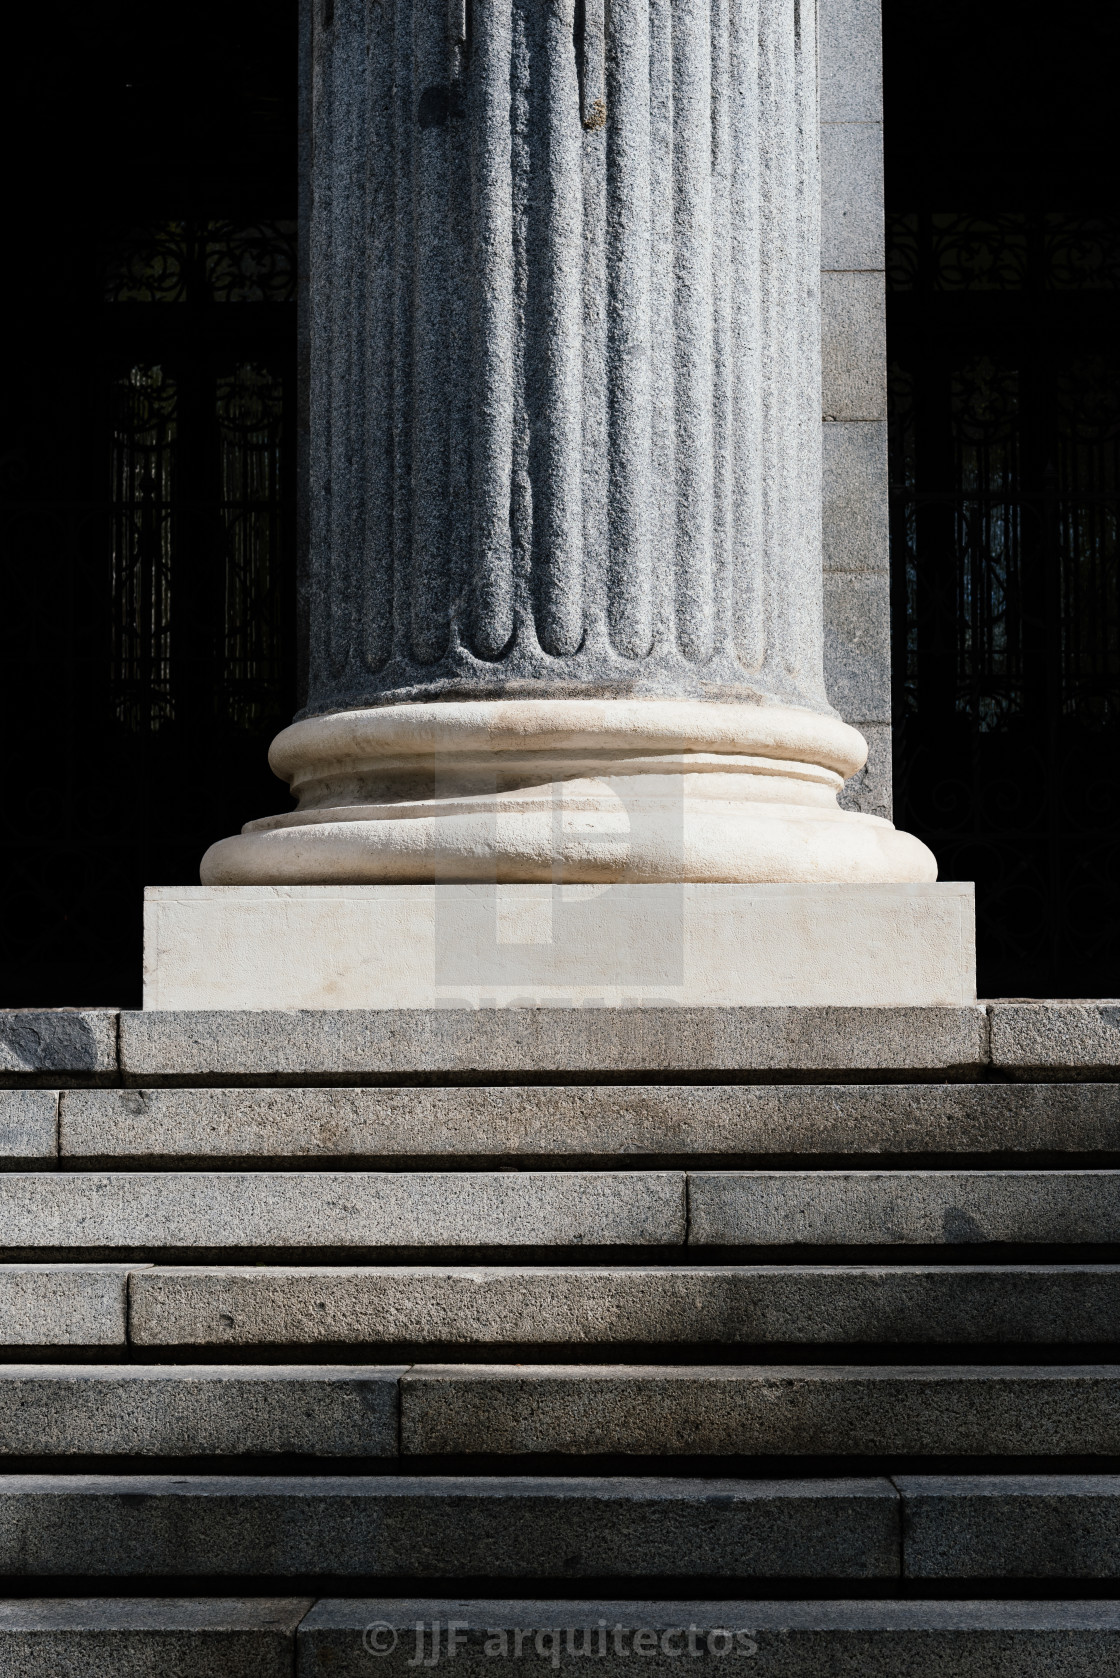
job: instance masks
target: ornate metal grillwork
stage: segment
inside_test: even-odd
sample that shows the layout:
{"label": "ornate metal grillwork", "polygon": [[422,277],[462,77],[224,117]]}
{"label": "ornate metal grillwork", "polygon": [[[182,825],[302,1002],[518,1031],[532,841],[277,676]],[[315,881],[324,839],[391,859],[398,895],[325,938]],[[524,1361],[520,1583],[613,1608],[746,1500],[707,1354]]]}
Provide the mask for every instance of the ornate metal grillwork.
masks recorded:
{"label": "ornate metal grillwork", "polygon": [[892,229],[891,398],[892,553],[895,578],[895,681],[899,732],[898,817],[937,853],[943,877],[977,879],[981,986],[990,994],[1114,994],[1120,981],[1120,797],[1113,767],[1120,745],[1120,333],[1109,312],[1090,310],[1084,296],[1114,283],[1120,219],[1019,212],[987,216],[914,215],[897,218]]}
{"label": "ornate metal grillwork", "polygon": [[241,225],[225,219],[199,222],[163,221],[106,230],[104,266],[104,299],[113,304],[185,303],[191,300],[225,303],[293,302],[296,284],[296,224],[290,220]]}
{"label": "ornate metal grillwork", "polygon": [[177,434],[177,388],[161,367],[139,365],[116,381],[112,392],[112,436],[111,453],[112,679],[116,716],[131,729],[156,728],[174,717],[171,683],[172,655],[172,588]]}

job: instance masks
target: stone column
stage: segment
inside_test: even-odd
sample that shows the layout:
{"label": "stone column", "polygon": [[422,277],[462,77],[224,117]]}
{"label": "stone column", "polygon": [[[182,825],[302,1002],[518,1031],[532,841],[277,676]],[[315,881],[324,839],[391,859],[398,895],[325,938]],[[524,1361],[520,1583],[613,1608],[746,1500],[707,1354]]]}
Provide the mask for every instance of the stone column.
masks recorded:
{"label": "stone column", "polygon": [[806,881],[931,880],[937,870],[926,848],[878,818],[839,811],[835,794],[866,758],[864,740],[828,707],[822,671],[820,261],[815,0],[519,0],[316,0],[311,164],[311,672],[307,710],[274,742],[270,760],[300,804],[212,847],[203,864],[204,883],[305,883],[491,879]]}

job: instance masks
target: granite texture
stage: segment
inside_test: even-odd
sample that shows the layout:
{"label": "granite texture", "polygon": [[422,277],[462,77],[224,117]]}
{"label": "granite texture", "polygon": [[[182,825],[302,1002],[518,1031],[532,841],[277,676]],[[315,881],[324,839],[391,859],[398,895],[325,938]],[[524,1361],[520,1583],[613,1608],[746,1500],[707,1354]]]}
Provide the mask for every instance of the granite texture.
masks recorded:
{"label": "granite texture", "polygon": [[106,1084],[116,1081],[117,1059],[117,1010],[64,1008],[44,1010],[0,1010],[0,1086],[16,1084],[47,1086],[62,1083]]}
{"label": "granite texture", "polygon": [[864,768],[852,777],[838,796],[838,803],[842,809],[859,811],[891,820],[893,816],[893,785],[892,730],[888,725],[868,723],[860,726],[868,745],[868,758]]}
{"label": "granite texture", "polygon": [[[624,1678],[634,1668],[635,1632],[643,1670],[664,1678],[678,1670],[726,1670],[740,1655],[772,1678],[989,1678],[1025,1678],[1042,1671],[1050,1678],[1113,1678],[1120,1639],[1120,1611],[1113,1601],[1017,1601],[909,1602],[862,1600],[578,1601],[404,1599],[394,1598],[320,1600],[299,1627],[300,1678],[364,1678],[370,1669],[366,1628],[380,1636],[379,1671],[404,1678],[411,1662],[432,1656],[432,1621],[438,1622],[439,1656],[446,1659],[451,1622],[460,1678],[478,1678],[493,1671],[503,1643],[510,1657],[519,1646],[529,1671],[583,1673],[590,1649],[598,1672]],[[423,1648],[417,1649],[416,1623],[425,1626]]]}
{"label": "granite texture", "polygon": [[818,14],[820,73],[820,116],[822,124],[880,121],[882,116],[881,0],[820,0]]}
{"label": "granite texture", "polygon": [[690,1245],[870,1245],[1012,1243],[1111,1243],[1120,1239],[1120,1171],[1069,1171],[988,1170],[961,1171],[695,1172],[689,1177]]}
{"label": "granite texture", "polygon": [[659,1084],[430,1087],[164,1088],[63,1092],[60,1109],[60,1151],[65,1166],[243,1163],[261,1171],[286,1163],[379,1160],[401,1165],[417,1159],[445,1163],[591,1159],[614,1164],[618,1156],[686,1159],[691,1156],[1007,1155],[1009,1164],[1034,1153],[1120,1153],[1120,1087],[1093,1083],[876,1084]]}
{"label": "granite texture", "polygon": [[130,1340],[134,1347],[421,1346],[797,1344],[1113,1344],[1120,1319],[1120,1266],[793,1266],[581,1269],[458,1267],[196,1269],[182,1266],[135,1271],[130,1282]]}
{"label": "granite texture", "polygon": [[[823,487],[824,565],[826,571],[889,574],[887,471],[887,428],[885,420],[871,421],[829,421],[823,426]],[[826,647],[831,618],[826,609]]]}
{"label": "granite texture", "polygon": [[822,416],[829,421],[857,421],[880,420],[886,418],[885,291],[883,274],[875,272],[827,272],[822,275]]}
{"label": "granite texture", "polygon": [[0,1572],[8,1575],[235,1576],[467,1577],[701,1576],[866,1579],[898,1576],[898,1497],[887,1480],[721,1480],[338,1477],[277,1478],[56,1475],[0,1476]]}
{"label": "granite texture", "polygon": [[987,1061],[987,1015],[982,1005],[955,1008],[547,1008],[308,1011],[132,1012],[120,1016],[120,1047],[123,1082],[138,1086],[162,1083],[368,1083],[408,1074],[415,1077],[574,1074],[586,1081],[597,1073],[700,1073],[720,1070],[747,1074],[904,1071],[976,1074]]}
{"label": "granite texture", "polygon": [[0,1365],[0,1411],[5,1419],[0,1438],[0,1454],[14,1456],[263,1456],[288,1453],[333,1457],[372,1457],[397,1455],[398,1370],[366,1367],[81,1366]]}
{"label": "granite texture", "polygon": [[1120,1477],[1104,1475],[1025,1475],[1017,1476],[896,1476],[895,1482],[902,1496],[904,1512],[904,1576],[911,1579],[994,1578],[1117,1579],[1120,1575]]}
{"label": "granite texture", "polygon": [[291,1678],[295,1656],[295,1630],[312,1605],[312,1599],[129,1598],[37,1598],[0,1603],[0,1669],[10,1678],[232,1678]]}
{"label": "granite texture", "polygon": [[[491,4],[472,22],[469,54],[449,45],[446,11],[408,3],[390,24],[357,0],[338,0],[314,33],[310,246],[310,714],[390,700],[477,695],[778,696],[822,710],[819,455],[819,208],[815,33],[784,0],[766,0],[715,29],[706,3],[653,12],[626,0],[612,9],[605,60],[593,6],[575,53],[572,8]],[[352,354],[355,318],[363,321],[363,354]]]}
{"label": "granite texture", "polygon": [[0,1171],[51,1167],[57,1158],[57,1119],[59,1092],[52,1089],[25,1089],[0,1090]]}
{"label": "granite texture", "polygon": [[991,1045],[992,1063],[1000,1072],[1018,1078],[1050,1076],[1081,1076],[1091,1078],[1120,1077],[1120,1001],[1093,1000],[1080,1002],[993,1003],[990,1009],[992,1033]]}
{"label": "granite texture", "polygon": [[882,126],[877,122],[838,122],[821,124],[821,148],[822,226],[821,265],[823,270],[883,270],[885,262],[883,151]]}
{"label": "granite texture", "polygon": [[846,717],[857,719],[861,728],[867,723],[891,724],[890,629],[890,587],[887,575],[825,572],[824,595],[826,606],[825,658],[830,699]]}
{"label": "granite texture", "polygon": [[683,1175],[673,1172],[343,1173],[89,1173],[0,1175],[0,1247],[12,1250],[213,1249],[543,1246],[681,1245],[685,1232]]}
{"label": "granite texture", "polygon": [[0,1347],[70,1348],[123,1347],[127,1340],[127,1298],[130,1267],[126,1265],[36,1264],[0,1264]]}
{"label": "granite texture", "polygon": [[414,1366],[401,1382],[401,1446],[403,1454],[582,1454],[795,1456],[799,1455],[882,1456],[1108,1455],[1120,1451],[1120,1368],[1090,1367],[1074,1370],[1045,1368],[792,1366],[704,1367],[542,1366]]}

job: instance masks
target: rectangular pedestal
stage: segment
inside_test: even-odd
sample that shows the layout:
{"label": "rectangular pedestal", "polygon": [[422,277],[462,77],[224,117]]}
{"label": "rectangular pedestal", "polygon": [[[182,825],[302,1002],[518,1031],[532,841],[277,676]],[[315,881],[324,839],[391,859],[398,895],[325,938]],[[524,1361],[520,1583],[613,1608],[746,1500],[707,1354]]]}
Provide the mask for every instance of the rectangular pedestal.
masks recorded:
{"label": "rectangular pedestal", "polygon": [[507,1006],[755,1005],[962,1006],[975,1000],[974,887],[950,882],[914,885],[438,885],[148,888],[145,901],[144,1006],[148,1009],[342,1009]]}

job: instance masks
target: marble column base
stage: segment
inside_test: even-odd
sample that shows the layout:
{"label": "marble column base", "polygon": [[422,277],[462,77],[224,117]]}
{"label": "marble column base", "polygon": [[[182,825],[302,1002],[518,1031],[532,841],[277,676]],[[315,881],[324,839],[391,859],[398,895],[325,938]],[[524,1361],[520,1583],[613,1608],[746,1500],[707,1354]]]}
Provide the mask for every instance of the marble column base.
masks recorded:
{"label": "marble column base", "polygon": [[402,704],[333,714],[296,723],[275,739],[269,761],[300,801],[296,811],[249,822],[240,835],[212,845],[202,862],[203,884],[419,883],[428,881],[841,883],[928,882],[936,879],[936,861],[924,845],[880,818],[840,810],[836,794],[867,757],[862,735],[835,718],[804,709],[761,704],[655,700],[542,699]]}
{"label": "marble column base", "polygon": [[149,888],[145,905],[145,1008],[159,1010],[638,1006],[964,1006],[975,1001],[974,902],[971,883],[896,885],[468,885]]}

